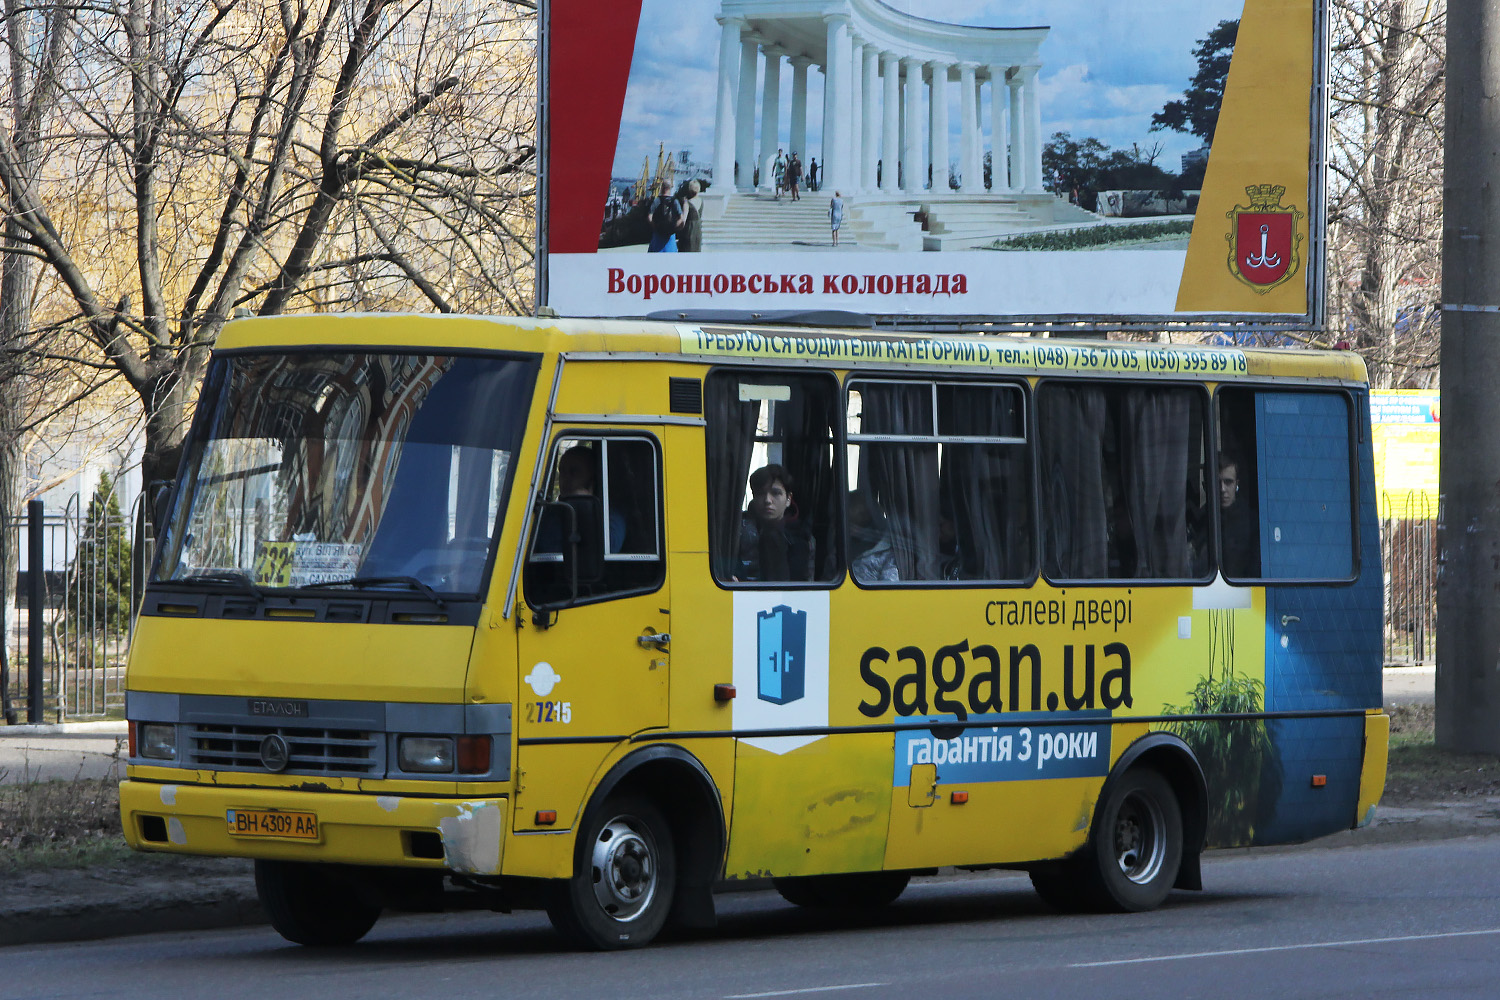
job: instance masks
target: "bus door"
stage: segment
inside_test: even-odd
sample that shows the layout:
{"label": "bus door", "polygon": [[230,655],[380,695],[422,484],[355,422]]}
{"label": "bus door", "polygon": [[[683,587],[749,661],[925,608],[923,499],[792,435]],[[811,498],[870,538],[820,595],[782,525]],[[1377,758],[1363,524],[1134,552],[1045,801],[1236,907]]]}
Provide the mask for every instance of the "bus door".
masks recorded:
{"label": "bus door", "polygon": [[515,719],[518,734],[516,830],[538,829],[538,812],[556,812],[554,830],[576,823],[586,785],[598,765],[600,745],[619,741],[643,730],[665,727],[668,719],[669,607],[665,572],[661,448],[652,432],[566,429],[557,435],[550,450],[545,483],[538,497],[523,578],[518,643],[519,691]]}
{"label": "bus door", "polygon": [[[1241,470],[1241,490],[1255,490],[1248,500],[1258,503],[1259,575],[1266,580],[1266,707],[1267,712],[1361,710],[1379,705],[1379,617],[1381,610],[1378,540],[1371,537],[1373,552],[1358,561],[1355,551],[1354,425],[1349,395],[1341,391],[1300,392],[1254,391],[1254,444],[1243,451],[1256,468]],[[1274,810],[1256,825],[1258,843],[1308,838],[1353,822],[1358,796],[1362,715],[1275,719],[1268,724],[1277,752],[1281,786]]]}

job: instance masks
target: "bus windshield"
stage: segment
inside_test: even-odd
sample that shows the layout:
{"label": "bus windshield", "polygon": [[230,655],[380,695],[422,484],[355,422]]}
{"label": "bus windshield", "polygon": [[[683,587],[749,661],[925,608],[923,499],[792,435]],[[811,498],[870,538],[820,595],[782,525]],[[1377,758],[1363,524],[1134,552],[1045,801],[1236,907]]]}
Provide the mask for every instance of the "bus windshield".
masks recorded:
{"label": "bus windshield", "polygon": [[301,352],[225,355],[214,360],[205,381],[197,421],[153,579],[162,583],[227,584],[247,589],[403,585],[422,592],[478,595],[505,497],[537,367],[533,359],[400,353]]}

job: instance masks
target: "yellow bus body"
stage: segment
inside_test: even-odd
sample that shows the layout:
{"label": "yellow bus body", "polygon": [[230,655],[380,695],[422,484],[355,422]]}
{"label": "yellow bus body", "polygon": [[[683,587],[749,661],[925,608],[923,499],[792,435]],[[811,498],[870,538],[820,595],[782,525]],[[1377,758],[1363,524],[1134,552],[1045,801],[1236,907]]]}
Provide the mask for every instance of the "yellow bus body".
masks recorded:
{"label": "yellow bus body", "polygon": [[[1353,352],[1232,351],[1140,344],[766,331],[762,341],[705,338],[689,324],[396,316],[289,317],[232,322],[218,341],[219,355],[306,350],[510,353],[538,359],[535,384],[478,618],[470,626],[301,620],[294,612],[250,620],[173,615],[167,603],[140,617],[127,668],[133,726],[145,696],[510,708],[509,777],[495,781],[296,775],[131,758],[120,796],[125,836],[142,850],[447,871],[472,876],[568,879],[581,855],[577,835],[600,790],[643,759],[656,762],[636,791],[678,800],[689,783],[701,815],[677,830],[710,841],[698,880],[924,870],[957,865],[1028,864],[1070,856],[1086,846],[1106,779],[1143,738],[1174,731],[1170,717],[1227,642],[1239,667],[1270,692],[1269,645],[1287,640],[1268,606],[1269,585],[1240,586],[1232,602],[1215,606],[1209,584],[1051,583],[1042,575],[1011,585],[871,589],[847,575],[813,592],[827,614],[827,720],[816,735],[748,737],[733,722],[755,693],[718,687],[732,683],[737,589],[717,583],[711,571],[704,414],[673,412],[671,379],[701,384],[710,371],[821,372],[836,378],[999,378],[1033,393],[1042,382],[1068,382],[1328,389],[1364,401],[1365,367]],[[537,615],[519,578],[554,439],[570,433],[633,434],[655,442],[661,461],[663,583],[649,592]],[[1038,673],[1004,696],[1065,693],[1098,709],[1107,672],[1125,666],[1130,702],[1096,715],[1103,758],[1087,775],[1027,780],[955,780],[925,754],[982,755],[1021,753],[1020,728],[914,730],[864,672],[915,691],[911,656],[924,659],[926,696],[962,662],[968,686],[982,664],[981,645],[997,651],[997,676],[1009,685],[1017,651],[1035,648]],[[1367,822],[1383,786],[1388,726],[1376,699],[1339,710],[1362,720],[1351,767],[1324,775],[1316,754],[1287,755],[1279,793],[1342,795],[1349,805],[1338,826]],[[853,361],[835,345],[881,340],[1068,349],[1044,365],[977,364],[932,352]],[[316,814],[317,837],[236,836],[225,820],[237,810]],[[1184,821],[1203,847],[1215,789],[1183,786]],[[1190,368],[1143,374],[1147,358],[1242,358],[1238,371]],[[1027,730],[1036,756],[1057,705],[1038,704],[1042,721]],[[1268,726],[1287,740],[1302,715],[1267,711]],[[528,680],[543,662],[559,679],[547,698]],[[1087,735],[1074,734],[1055,754],[1086,753]],[[640,638],[668,634],[656,649]]]}

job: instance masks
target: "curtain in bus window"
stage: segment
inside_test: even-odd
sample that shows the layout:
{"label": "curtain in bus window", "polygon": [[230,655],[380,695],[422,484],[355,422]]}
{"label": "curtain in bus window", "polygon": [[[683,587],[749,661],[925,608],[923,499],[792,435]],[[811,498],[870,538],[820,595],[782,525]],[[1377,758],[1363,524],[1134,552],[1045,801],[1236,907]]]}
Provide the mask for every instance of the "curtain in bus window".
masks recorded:
{"label": "curtain in bus window", "polygon": [[1187,520],[1190,422],[1195,395],[1191,390],[1130,388],[1124,392],[1121,409],[1122,425],[1121,448],[1125,498],[1134,542],[1135,567],[1124,567],[1124,575],[1137,578],[1185,578],[1193,575]]}
{"label": "curtain in bus window", "polygon": [[813,570],[813,579],[829,579],[839,570],[832,526],[837,522],[836,498],[833,489],[833,443],[829,409],[830,395],[800,384],[794,384],[791,400],[770,405],[777,407],[775,424],[783,434],[784,465],[794,482],[792,512],[804,523],[813,538],[815,563]]}
{"label": "curtain in bus window", "polygon": [[1103,388],[1052,384],[1044,386],[1038,396],[1045,567],[1049,576],[1065,579],[1103,578],[1109,574],[1108,508],[1104,485],[1104,442],[1107,407]]}
{"label": "curtain in bus window", "polygon": [[[944,553],[946,576],[957,579],[986,580],[1018,579],[1028,575],[1031,561],[1031,531],[1028,517],[1030,486],[1024,445],[945,444],[943,450],[943,477],[944,515],[952,519],[953,551]],[[939,433],[953,436],[1024,437],[1020,393],[991,386],[938,386]]]}
{"label": "curtain in bus window", "polygon": [[755,401],[742,402],[738,398],[738,380],[731,375],[709,379],[705,393],[705,412],[707,427],[707,488],[710,517],[709,522],[710,544],[714,575],[719,579],[728,581],[734,574],[741,519],[741,505],[750,471],[760,404]]}
{"label": "curtain in bus window", "polygon": [[[934,444],[869,443],[860,448],[861,483],[869,483],[879,508],[885,512],[896,569],[901,580],[934,580],[942,578],[939,538],[939,490],[938,447]],[[874,383],[861,385],[862,417],[860,431],[865,434],[934,435],[931,384],[905,385]]]}

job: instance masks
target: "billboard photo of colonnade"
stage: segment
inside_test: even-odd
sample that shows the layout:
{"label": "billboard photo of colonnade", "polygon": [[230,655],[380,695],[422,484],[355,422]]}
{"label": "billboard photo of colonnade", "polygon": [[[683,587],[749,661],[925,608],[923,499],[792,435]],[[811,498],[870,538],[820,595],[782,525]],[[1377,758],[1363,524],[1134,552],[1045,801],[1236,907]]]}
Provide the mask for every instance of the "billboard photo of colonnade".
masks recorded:
{"label": "billboard photo of colonnade", "polygon": [[[618,295],[633,274],[752,272],[806,254],[819,293],[848,284],[818,279],[843,266],[811,256],[880,254],[883,262],[853,266],[964,274],[966,287],[984,286],[985,297],[926,311],[1012,315],[1170,315],[1177,312],[1304,313],[1310,308],[1304,275],[1296,273],[1319,213],[1311,203],[1309,101],[1317,71],[1318,0],[1143,0],[1127,5],[1088,0],[626,0],[638,5],[630,58],[605,184],[567,192],[568,211],[597,211],[591,246],[551,239],[549,294],[566,311],[620,314]],[[1288,240],[1280,279],[1299,277],[1278,297],[1236,263],[1234,212],[1280,212],[1294,222],[1267,230]],[[647,215],[662,185],[688,209],[688,226],[666,242]],[[1203,270],[1223,292],[1249,285],[1252,295],[1199,294],[1187,259],[1196,239]],[[670,306],[708,306],[692,297],[707,285],[670,282]],[[862,312],[913,312],[910,303],[864,301]],[[714,263],[637,259],[674,253],[714,255]],[[1240,111],[1214,126],[1225,94],[1233,102],[1237,76]],[[819,307],[853,305],[839,296]],[[559,124],[553,100],[554,159]]]}

